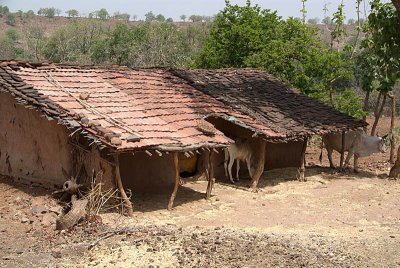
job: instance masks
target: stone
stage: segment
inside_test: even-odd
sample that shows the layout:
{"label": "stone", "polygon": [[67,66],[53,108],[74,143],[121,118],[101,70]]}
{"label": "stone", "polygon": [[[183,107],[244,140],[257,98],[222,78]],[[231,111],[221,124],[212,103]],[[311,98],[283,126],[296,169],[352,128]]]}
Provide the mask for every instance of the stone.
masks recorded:
{"label": "stone", "polygon": [[121,145],[122,143],[121,139],[117,137],[113,137],[112,139],[111,137],[111,144],[117,146]]}
{"label": "stone", "polygon": [[37,214],[46,213],[48,210],[46,208],[42,207],[33,207],[31,211],[32,211],[33,214]]}
{"label": "stone", "polygon": [[21,219],[21,223],[26,223],[30,222],[29,218],[25,217],[22,217]]}
{"label": "stone", "polygon": [[55,213],[55,214],[60,215],[63,209],[61,206],[54,206],[50,208],[49,211]]}
{"label": "stone", "polygon": [[90,94],[88,93],[84,93],[86,92],[82,93],[79,95],[79,98],[82,100],[88,100],[90,96]]}
{"label": "stone", "polygon": [[42,222],[42,225],[47,227],[52,225],[56,223],[57,215],[54,213],[48,213],[44,215],[41,224]]}

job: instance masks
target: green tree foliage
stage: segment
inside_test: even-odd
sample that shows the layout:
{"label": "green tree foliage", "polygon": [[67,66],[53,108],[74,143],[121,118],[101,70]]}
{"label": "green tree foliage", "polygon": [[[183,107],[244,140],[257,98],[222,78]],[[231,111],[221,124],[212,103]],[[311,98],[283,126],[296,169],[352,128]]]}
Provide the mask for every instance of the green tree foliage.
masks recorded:
{"label": "green tree foliage", "polygon": [[150,22],[156,20],[156,15],[153,15],[155,14],[151,11],[145,14],[145,20],[146,22]]}
{"label": "green tree foliage", "polygon": [[101,9],[96,11],[95,12],[96,18],[97,18],[101,20],[107,20],[109,17],[109,15],[108,11],[104,8]]}
{"label": "green tree foliage", "polygon": [[9,12],[9,8],[6,6],[4,6],[0,5],[0,16],[4,16],[8,14]]}
{"label": "green tree foliage", "polygon": [[66,13],[68,17],[72,17],[72,18],[80,16],[79,15],[79,14],[78,10],[74,9],[69,9],[71,10],[68,10],[64,13]]}
{"label": "green tree foliage", "polygon": [[301,0],[302,4],[302,9],[300,11],[302,15],[302,22],[305,23],[306,21],[307,13],[306,4],[307,0]]}
{"label": "green tree foliage", "polygon": [[19,47],[18,47],[17,43],[20,37],[20,35],[15,29],[11,28],[11,29],[7,30],[5,34],[4,35],[0,37],[0,59],[12,59],[21,58],[23,55],[24,50]]}
{"label": "green tree foliage", "polygon": [[185,22],[187,18],[187,16],[183,14],[180,16],[181,21]]}
{"label": "green tree foliage", "polygon": [[[284,20],[274,12],[251,5],[249,0],[245,6],[232,5],[226,0],[226,7],[217,16],[212,26],[204,47],[196,60],[196,66],[204,68],[243,67],[251,67],[262,68],[284,81],[298,88],[303,92],[309,95],[323,100],[358,117],[360,115],[348,109],[344,109],[346,105],[337,103],[342,99],[335,99],[334,95],[342,94],[352,83],[352,67],[349,61],[341,53],[331,50],[321,43],[317,35],[317,29],[304,25],[301,20],[291,18]],[[359,102],[356,106],[358,112],[362,111]],[[354,102],[358,101],[355,97]]]}
{"label": "green tree foliage", "polygon": [[27,10],[29,11],[25,12],[24,17],[29,19],[34,17],[35,15],[34,11],[32,10]]}
{"label": "green tree foliage", "polygon": [[40,8],[37,13],[40,16],[44,16],[49,18],[53,18],[54,17],[56,13],[56,9],[53,7],[49,8]]}
{"label": "green tree foliage", "polygon": [[203,16],[199,15],[191,15],[189,18],[190,21],[195,22],[202,22],[203,20]]}
{"label": "green tree foliage", "polygon": [[343,4],[339,4],[338,9],[333,15],[332,21],[335,27],[333,31],[331,33],[331,48],[333,48],[335,40],[337,43],[337,50],[339,50],[339,45],[342,40],[343,42],[344,37],[347,36],[346,30],[345,27],[345,23],[344,23],[346,18],[344,14],[344,6]]}
{"label": "green tree foliage", "polygon": [[127,65],[133,67],[172,66],[187,66],[191,64],[194,53],[198,51],[201,45],[207,30],[203,30],[199,27],[189,27],[185,29],[179,29],[177,25],[166,22],[153,23],[155,24],[143,23],[131,28],[124,24],[119,24],[103,38],[97,41],[92,50],[92,59],[93,63]]}
{"label": "green tree foliage", "polygon": [[14,13],[8,13],[6,16],[6,23],[11,26],[15,26],[16,22],[16,14]]}
{"label": "green tree foliage", "polygon": [[124,21],[129,21],[130,17],[131,16],[127,13],[125,13],[115,12],[113,15],[113,19]]}

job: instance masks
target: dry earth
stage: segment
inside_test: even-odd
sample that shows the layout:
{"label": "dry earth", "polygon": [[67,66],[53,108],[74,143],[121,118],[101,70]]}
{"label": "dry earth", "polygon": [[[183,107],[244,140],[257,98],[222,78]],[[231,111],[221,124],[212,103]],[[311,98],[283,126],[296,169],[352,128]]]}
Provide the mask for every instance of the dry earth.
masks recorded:
{"label": "dry earth", "polygon": [[[326,156],[321,168],[318,165],[319,148],[309,148],[307,154],[309,166],[306,172],[306,182],[302,183],[295,181],[296,169],[266,171],[260,183],[260,189],[256,194],[247,190],[248,180],[243,179],[237,186],[218,181],[210,201],[204,200],[206,183],[201,181],[188,183],[179,189],[174,209],[166,211],[169,195],[134,196],[135,212],[133,219],[116,214],[102,214],[103,223],[83,223],[70,231],[59,232],[54,230],[54,222],[60,208],[50,195],[50,191],[39,187],[24,185],[5,177],[0,177],[0,267],[230,267],[400,267],[400,229],[400,182],[386,178],[389,166],[387,154],[372,156],[361,161],[362,173],[354,174],[349,171],[341,173],[328,169]],[[100,243],[89,249],[96,240]]]}

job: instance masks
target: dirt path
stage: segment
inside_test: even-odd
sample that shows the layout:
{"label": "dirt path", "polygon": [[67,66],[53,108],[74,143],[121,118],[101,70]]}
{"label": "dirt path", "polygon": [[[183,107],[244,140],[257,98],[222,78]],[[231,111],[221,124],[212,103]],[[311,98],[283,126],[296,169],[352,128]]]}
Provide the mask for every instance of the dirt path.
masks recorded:
{"label": "dirt path", "polygon": [[[395,267],[400,265],[398,251],[400,244],[400,182],[388,180],[366,171],[355,177],[352,173],[338,174],[326,168],[308,168],[306,183],[294,181],[295,169],[276,170],[265,174],[258,193],[249,192],[245,187],[248,181],[243,181],[238,185],[217,183],[212,199],[208,202],[204,198],[206,182],[189,183],[180,189],[175,208],[170,212],[165,209],[169,195],[145,197],[136,196],[136,212],[132,219],[113,214],[102,215],[104,226],[81,226],[71,233],[56,233],[52,224],[45,226],[41,220],[30,219],[27,223],[24,218],[33,217],[33,208],[43,207],[47,212],[41,212],[38,218],[48,214],[55,202],[47,196],[47,190],[22,186],[4,178],[0,182],[0,266],[5,267],[44,267],[90,267],[158,267],[305,267]],[[88,250],[88,246],[110,229],[118,229],[126,227],[136,231],[127,234],[117,235],[104,240],[92,250]]]}

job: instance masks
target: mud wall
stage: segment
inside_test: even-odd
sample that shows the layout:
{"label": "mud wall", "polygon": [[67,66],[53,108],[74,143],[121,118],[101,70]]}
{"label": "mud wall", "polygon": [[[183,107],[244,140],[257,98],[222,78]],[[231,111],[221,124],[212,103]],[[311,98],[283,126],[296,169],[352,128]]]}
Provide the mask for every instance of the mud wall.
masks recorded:
{"label": "mud wall", "polygon": [[269,170],[278,168],[293,167],[299,167],[300,165],[301,156],[303,141],[295,141],[297,142],[279,143],[267,143],[266,148],[266,157],[265,170]]}
{"label": "mud wall", "polygon": [[150,156],[144,152],[138,152],[133,155],[130,153],[121,154],[119,158],[121,175],[124,186],[127,189],[131,189],[133,193],[152,193],[171,192],[175,183],[175,170],[173,158],[173,154],[163,154],[160,157],[157,153]]}
{"label": "mud wall", "polygon": [[15,99],[10,95],[6,93],[0,93],[0,109],[1,113],[0,118],[0,173],[6,175],[44,184],[50,184],[47,186],[60,185],[71,175],[71,148],[68,144],[68,134],[65,127],[58,125],[56,121],[49,121],[36,111],[27,109],[21,105],[16,104]]}

